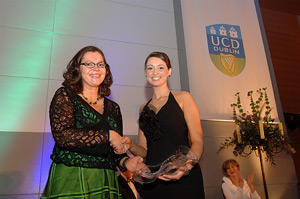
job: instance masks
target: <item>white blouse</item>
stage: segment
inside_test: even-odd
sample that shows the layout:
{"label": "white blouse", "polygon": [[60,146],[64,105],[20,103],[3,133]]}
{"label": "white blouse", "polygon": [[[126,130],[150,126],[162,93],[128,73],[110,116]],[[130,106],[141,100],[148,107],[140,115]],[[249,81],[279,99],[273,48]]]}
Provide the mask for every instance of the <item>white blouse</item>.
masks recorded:
{"label": "white blouse", "polygon": [[257,192],[251,193],[250,187],[249,187],[247,182],[244,178],[244,182],[243,189],[234,185],[228,177],[223,177],[222,189],[224,196],[225,194],[226,199],[261,199],[261,198]]}

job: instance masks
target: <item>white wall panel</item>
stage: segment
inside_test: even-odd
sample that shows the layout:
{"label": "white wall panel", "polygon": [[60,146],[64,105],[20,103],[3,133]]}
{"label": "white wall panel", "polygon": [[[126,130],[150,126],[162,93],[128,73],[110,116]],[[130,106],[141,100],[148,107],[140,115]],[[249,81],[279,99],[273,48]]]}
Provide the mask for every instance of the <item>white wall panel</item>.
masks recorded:
{"label": "white wall panel", "polygon": [[218,187],[209,187],[207,188],[206,186],[205,191],[205,198],[208,199],[224,199],[224,197],[222,195],[221,189],[218,185]]}
{"label": "white wall panel", "polygon": [[53,27],[54,16],[55,6],[55,0],[0,0],[0,26],[17,27],[17,28],[32,29],[50,31],[52,31]]}
{"label": "white wall panel", "polygon": [[172,48],[177,48],[175,28],[174,13],[140,7],[100,0],[88,0],[84,1],[76,0],[69,1],[65,0],[58,0],[56,6],[55,32],[61,33],[78,35],[88,37],[92,37],[118,41],[160,46]]}
{"label": "white wall panel", "polygon": [[8,77],[4,76],[0,76],[0,81],[1,99],[0,108],[1,112],[0,117],[0,131],[27,132],[44,132],[45,115],[46,107],[47,86],[48,82],[47,80],[24,78]]}
{"label": "white wall panel", "polygon": [[289,184],[296,183],[297,181],[297,176],[294,174],[296,173],[294,164],[290,153],[286,153],[286,151],[284,151],[274,156],[276,157],[275,158],[276,162],[276,166],[272,166],[268,163],[265,163],[265,172],[266,180],[268,184]]}
{"label": "white wall panel", "polygon": [[50,61],[50,55],[51,47],[52,33],[42,32],[20,29],[0,27],[0,61],[0,75],[4,75],[25,77],[42,78],[47,79],[48,77]]}
{"label": "white wall panel", "polygon": [[298,190],[296,184],[278,184],[276,185],[268,185],[268,190],[269,198],[272,199],[295,199],[299,198],[299,188]]}
{"label": "white wall panel", "polygon": [[141,105],[149,100],[152,96],[152,90],[151,88],[139,87],[130,87],[126,86],[114,85],[112,88],[112,93],[110,97],[108,98],[110,98],[118,103],[121,109],[121,111],[123,119],[123,131],[124,135],[137,135],[138,133],[138,125],[139,109]]}
{"label": "white wall panel", "polygon": [[35,133],[23,132],[19,133],[9,132],[0,132],[0,187],[0,191],[1,195],[16,194],[25,194],[38,193],[39,191],[40,178],[41,162],[42,147],[43,141],[43,134]]}
{"label": "white wall panel", "polygon": [[[204,136],[215,137],[221,137],[223,138],[228,137],[232,137],[235,129],[235,123],[232,121],[220,121],[214,120],[216,121],[210,120],[202,120],[202,127]],[[201,111],[200,113],[200,118],[201,116]]]}
{"label": "white wall panel", "polygon": [[174,12],[173,1],[174,0],[110,0],[108,1],[114,2],[126,4],[132,5],[149,8],[161,10],[170,12]]}
{"label": "white wall panel", "polygon": [[110,65],[114,80],[114,85],[124,85],[138,87],[145,87],[147,83],[144,73],[144,62],[147,56],[153,51],[162,51],[167,53],[170,57],[173,68],[173,73],[169,81],[170,89],[181,90],[177,49],[159,47],[120,42],[83,37],[74,36],[57,34],[54,37],[52,57],[50,73],[50,79],[57,79],[62,80],[62,74],[71,58],[83,47],[89,45],[94,45],[100,48],[104,53],[108,63]]}

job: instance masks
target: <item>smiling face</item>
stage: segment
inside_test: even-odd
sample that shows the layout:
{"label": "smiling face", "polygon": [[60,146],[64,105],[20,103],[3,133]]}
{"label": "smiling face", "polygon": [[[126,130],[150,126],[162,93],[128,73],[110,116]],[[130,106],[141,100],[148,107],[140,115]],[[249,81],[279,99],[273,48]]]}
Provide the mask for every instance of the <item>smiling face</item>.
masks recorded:
{"label": "smiling face", "polygon": [[[93,68],[88,68],[87,66],[83,65],[80,66],[81,79],[83,88],[92,87],[99,87],[99,86],[103,81],[105,77],[106,71],[106,67],[100,68],[98,66],[94,66]],[[81,63],[90,63],[92,62],[96,64],[101,63],[106,64],[104,59],[102,55],[98,52],[86,52],[83,57]]]}
{"label": "smiling face", "polygon": [[227,167],[226,174],[230,177],[232,177],[237,175],[237,171],[241,170],[240,169],[238,165],[237,167],[237,165],[233,163],[229,163]]}
{"label": "smiling face", "polygon": [[155,57],[152,57],[147,60],[145,71],[147,78],[148,81],[152,86],[157,87],[168,84],[167,83],[167,79],[169,75],[170,76],[172,72],[172,68],[168,68],[165,62],[159,58]]}

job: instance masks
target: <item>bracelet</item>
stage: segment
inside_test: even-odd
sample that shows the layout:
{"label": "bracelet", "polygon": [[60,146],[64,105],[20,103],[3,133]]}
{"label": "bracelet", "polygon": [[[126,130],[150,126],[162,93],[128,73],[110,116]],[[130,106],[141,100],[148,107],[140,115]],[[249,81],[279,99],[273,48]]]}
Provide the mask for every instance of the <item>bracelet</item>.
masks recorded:
{"label": "bracelet", "polygon": [[184,174],[185,176],[190,174],[190,173],[192,169],[188,169],[188,171]]}
{"label": "bracelet", "polygon": [[183,175],[189,175],[194,166],[193,164],[191,168],[189,168],[186,164],[185,167],[187,167],[187,172]]}
{"label": "bracelet", "polygon": [[130,158],[129,157],[125,157],[119,168],[120,168],[121,173],[122,172],[125,172],[127,169],[125,165],[125,164]]}

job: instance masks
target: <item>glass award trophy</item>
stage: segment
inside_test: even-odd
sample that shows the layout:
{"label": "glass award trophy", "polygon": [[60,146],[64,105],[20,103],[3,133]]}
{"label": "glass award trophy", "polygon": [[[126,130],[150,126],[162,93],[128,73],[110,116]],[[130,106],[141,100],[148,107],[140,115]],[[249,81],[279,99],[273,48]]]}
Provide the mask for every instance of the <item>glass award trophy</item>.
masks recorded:
{"label": "glass award trophy", "polygon": [[184,165],[190,163],[194,165],[198,162],[197,157],[194,151],[193,150],[186,146],[180,146],[173,154],[161,163],[156,165],[145,165],[150,169],[147,171],[143,171],[136,173],[133,175],[133,179],[137,182],[142,183],[140,184],[146,183],[150,183],[154,182],[157,177],[165,174],[168,175],[176,174],[179,167]]}

